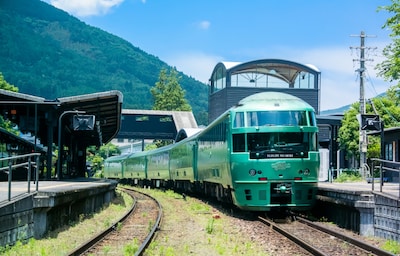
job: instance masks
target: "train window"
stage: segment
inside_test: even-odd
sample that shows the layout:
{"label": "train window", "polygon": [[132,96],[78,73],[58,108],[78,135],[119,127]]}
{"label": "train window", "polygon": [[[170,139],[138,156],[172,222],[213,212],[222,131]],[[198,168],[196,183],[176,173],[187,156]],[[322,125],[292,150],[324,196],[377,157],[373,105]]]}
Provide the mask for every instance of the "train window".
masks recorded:
{"label": "train window", "polygon": [[310,133],[309,135],[310,137],[309,142],[310,140],[309,146],[309,150],[314,151],[318,150],[317,149],[317,144],[318,146],[317,140],[318,142],[317,138],[317,134],[315,133]]}
{"label": "train window", "polygon": [[233,134],[233,152],[245,152],[245,135],[243,134]]}
{"label": "train window", "polygon": [[311,126],[316,126],[316,120],[315,113],[310,111],[311,112],[308,112],[310,123]]}
{"label": "train window", "polygon": [[307,116],[305,111],[254,111],[250,112],[247,112],[246,119],[247,117],[247,122],[248,126],[252,127],[257,126],[299,126],[297,125],[303,126],[307,126]]}
{"label": "train window", "polygon": [[244,113],[242,112],[237,112],[235,116],[235,118],[233,126],[234,128],[243,127],[245,126],[244,121]]}
{"label": "train window", "polygon": [[302,132],[294,132],[296,133],[288,132],[278,132],[276,133],[249,133],[247,137],[248,149],[250,152],[255,151],[261,151],[265,150],[270,151],[279,151],[283,150],[296,151],[300,151],[309,150],[310,147],[315,148],[315,142],[313,139],[311,134]]}
{"label": "train window", "polygon": [[200,141],[226,141],[226,135],[227,119],[225,119],[220,123],[211,128],[211,129],[204,134],[204,136],[201,136]]}

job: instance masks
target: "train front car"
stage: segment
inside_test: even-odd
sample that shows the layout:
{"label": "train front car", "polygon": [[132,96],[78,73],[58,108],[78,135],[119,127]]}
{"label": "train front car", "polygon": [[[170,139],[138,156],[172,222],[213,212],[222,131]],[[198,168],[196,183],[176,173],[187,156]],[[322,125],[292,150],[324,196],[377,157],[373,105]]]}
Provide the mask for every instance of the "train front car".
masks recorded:
{"label": "train front car", "polygon": [[317,144],[317,127],[314,109],[304,101],[292,95],[275,92],[265,92],[250,96],[242,100],[237,107],[231,110],[231,127],[232,134],[231,143],[231,171],[233,191],[232,195],[235,204],[241,209],[256,211],[268,211],[285,208],[299,211],[311,209],[316,199],[319,164],[319,154]]}

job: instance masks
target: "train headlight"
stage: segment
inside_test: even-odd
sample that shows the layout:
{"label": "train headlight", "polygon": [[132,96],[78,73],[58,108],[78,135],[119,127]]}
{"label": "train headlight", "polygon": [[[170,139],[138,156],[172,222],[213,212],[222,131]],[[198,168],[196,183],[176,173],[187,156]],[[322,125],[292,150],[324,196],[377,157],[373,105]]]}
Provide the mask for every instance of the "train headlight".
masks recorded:
{"label": "train headlight", "polygon": [[301,176],[301,174],[304,175],[310,175],[310,170],[307,168],[303,169],[305,170],[299,170],[298,172]]}
{"label": "train headlight", "polygon": [[257,172],[255,169],[250,169],[249,172],[250,177],[251,176],[255,176]]}

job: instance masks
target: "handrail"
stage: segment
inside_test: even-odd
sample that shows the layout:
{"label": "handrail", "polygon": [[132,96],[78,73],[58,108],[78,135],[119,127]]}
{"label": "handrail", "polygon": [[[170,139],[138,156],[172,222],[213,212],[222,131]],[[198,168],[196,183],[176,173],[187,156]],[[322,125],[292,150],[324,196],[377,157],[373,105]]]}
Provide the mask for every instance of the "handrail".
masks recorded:
{"label": "handrail", "polygon": [[[38,191],[38,189],[39,183],[38,185],[39,177],[39,169],[38,171],[39,165],[39,157],[42,153],[29,153],[31,154],[27,154],[9,157],[0,158],[0,162],[8,162],[8,166],[2,167],[1,166],[0,171],[3,171],[8,174],[8,201],[11,201],[11,192],[12,174],[12,170],[17,168],[26,166],[26,167],[28,171],[27,177],[28,189],[28,193],[30,193],[31,171],[33,166],[35,173],[35,177],[36,191]],[[18,160],[23,160],[27,158],[26,162],[18,162]],[[36,161],[32,161],[32,157],[34,157]]]}
{"label": "handrail", "polygon": [[[396,162],[382,159],[376,158],[372,158],[372,169],[371,167],[372,173],[372,182],[371,180],[372,186],[372,190],[374,190],[374,175],[373,173],[375,169],[375,167],[380,170],[380,192],[382,192],[383,181],[384,179],[383,172],[386,170],[395,171],[399,173],[399,193],[398,197],[400,200],[400,162]],[[384,166],[384,164],[389,164],[392,166],[390,167]],[[377,166],[375,166],[375,162],[377,162],[380,164]]]}

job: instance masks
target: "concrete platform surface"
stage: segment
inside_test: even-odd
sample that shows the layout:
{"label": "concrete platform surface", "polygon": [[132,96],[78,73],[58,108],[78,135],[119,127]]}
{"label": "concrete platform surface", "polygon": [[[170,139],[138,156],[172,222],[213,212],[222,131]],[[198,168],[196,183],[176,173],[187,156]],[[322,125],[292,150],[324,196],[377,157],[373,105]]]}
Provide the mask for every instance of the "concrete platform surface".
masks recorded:
{"label": "concrete platform surface", "polygon": [[[78,190],[92,188],[102,186],[108,186],[116,181],[103,179],[85,178],[80,179],[75,179],[59,181],[39,181],[38,186],[38,192],[53,193],[59,193]],[[17,197],[25,195],[23,194],[28,194],[28,185],[27,181],[13,181],[11,184],[11,199]],[[8,182],[0,182],[0,203],[8,200]],[[36,185],[32,180],[30,186],[30,192],[32,193],[36,191]]]}
{"label": "concrete platform surface", "polygon": [[342,183],[332,182],[319,182],[318,185],[319,188],[324,189],[338,190],[358,192],[372,192],[370,191],[377,192],[381,192],[383,193],[389,195],[393,197],[399,198],[399,187],[400,187],[399,183],[385,182],[384,182],[382,187],[382,191],[381,191],[380,184],[379,182],[375,182],[374,185],[374,189],[372,189],[372,183],[369,183],[365,181],[363,182],[346,182]]}

